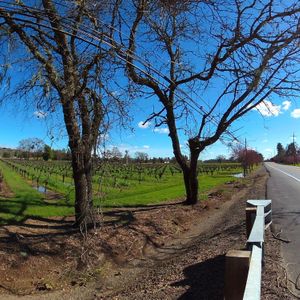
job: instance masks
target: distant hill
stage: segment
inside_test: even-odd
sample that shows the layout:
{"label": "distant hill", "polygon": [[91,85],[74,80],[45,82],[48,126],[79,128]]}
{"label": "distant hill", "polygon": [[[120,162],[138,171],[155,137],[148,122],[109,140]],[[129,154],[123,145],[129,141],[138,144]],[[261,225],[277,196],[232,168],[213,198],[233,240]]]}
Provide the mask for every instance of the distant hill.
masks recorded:
{"label": "distant hill", "polygon": [[16,154],[20,151],[17,149],[3,147],[0,147],[0,157],[3,158],[5,158],[13,157],[17,156]]}

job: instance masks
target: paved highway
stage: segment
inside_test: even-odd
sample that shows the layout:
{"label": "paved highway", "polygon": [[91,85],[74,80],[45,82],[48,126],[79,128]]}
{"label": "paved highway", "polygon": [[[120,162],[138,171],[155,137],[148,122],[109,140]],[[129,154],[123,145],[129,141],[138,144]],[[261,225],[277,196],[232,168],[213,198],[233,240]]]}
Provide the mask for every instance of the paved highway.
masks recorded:
{"label": "paved highway", "polygon": [[296,294],[300,296],[300,216],[300,167],[282,165],[274,163],[266,163],[265,166],[270,173],[270,177],[268,181],[267,192],[267,199],[272,199],[273,222],[275,229],[277,232],[281,231],[280,237],[285,240],[289,240],[289,243],[282,242],[281,251],[290,284]]}

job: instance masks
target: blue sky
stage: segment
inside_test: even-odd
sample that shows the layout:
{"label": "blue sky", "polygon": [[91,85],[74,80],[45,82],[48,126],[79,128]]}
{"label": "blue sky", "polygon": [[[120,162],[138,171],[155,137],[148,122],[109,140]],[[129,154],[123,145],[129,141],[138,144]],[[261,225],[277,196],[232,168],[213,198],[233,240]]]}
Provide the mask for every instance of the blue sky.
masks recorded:
{"label": "blue sky", "polygon": [[[269,102],[261,105],[244,117],[232,125],[231,131],[237,130],[235,134],[242,143],[246,137],[249,148],[250,147],[262,153],[267,159],[276,153],[276,145],[280,141],[284,146],[292,141],[292,136],[295,132],[296,138],[300,138],[300,106],[293,101],[284,100],[281,103],[279,98],[276,105]],[[136,128],[135,135],[131,137],[133,143],[127,145],[136,146],[146,146],[150,147],[147,151],[150,155],[154,155],[158,148],[161,153],[166,153],[166,155],[173,155],[170,146],[170,141],[167,134],[167,130],[160,130],[156,133],[152,125],[144,126],[136,120]],[[207,148],[202,155],[202,159],[209,159],[221,154],[229,157],[231,150],[219,141],[217,143]],[[140,144],[135,143],[139,140]]]}
{"label": "blue sky", "polygon": [[[293,101],[281,101],[277,99],[276,104],[266,102],[235,123],[231,129],[231,132],[237,130],[235,134],[242,142],[247,137],[247,142],[250,147],[260,152],[267,158],[273,156],[276,152],[276,146],[279,141],[285,146],[292,141],[292,136],[295,132],[296,141],[300,139],[300,105]],[[24,111],[20,108],[8,104],[0,106],[0,147],[17,147],[20,140],[31,137],[37,137],[42,139],[54,148],[66,148],[67,144],[67,138],[63,128],[63,124],[57,116],[46,116],[42,113],[35,110],[28,109]],[[143,124],[147,116],[147,112],[141,104],[139,109],[135,109],[132,123],[131,124],[132,130],[128,130],[112,129],[108,134],[106,141],[106,147],[110,148],[116,145],[123,153],[127,149],[132,157],[136,151],[140,151],[148,153],[151,157],[156,156],[166,157],[167,156],[173,156],[170,140],[166,126],[155,128],[152,123]],[[230,156],[230,150],[220,142],[217,143],[207,148],[201,156],[201,159],[208,159],[213,158],[220,154]],[[186,140],[183,139],[181,144],[184,152],[188,154],[187,146],[185,146]],[[54,139],[50,137],[54,135]]]}
{"label": "blue sky", "polygon": [[[233,124],[230,129],[242,142],[247,139],[248,146],[262,153],[266,159],[275,154],[277,142],[281,142],[285,146],[291,142],[293,132],[300,141],[300,106],[295,100],[281,99],[275,96],[272,103],[267,100],[247,115]],[[23,99],[18,99],[18,104],[7,104],[0,106],[0,146],[16,148],[20,140],[32,137],[40,138],[54,148],[66,148],[68,143],[61,116],[58,112],[48,115],[34,107],[23,110]],[[153,107],[157,108],[157,101],[149,99],[136,99],[131,108],[133,119],[131,123],[132,130],[125,130],[114,128],[108,133],[105,143],[108,148],[116,146],[123,152],[127,149],[132,157],[136,151],[148,152],[149,156],[173,157],[171,143],[166,126],[155,128],[153,123],[142,124],[152,111]],[[197,100],[204,96],[208,99],[216,99],[223,82],[216,80],[209,86],[204,88],[196,85],[190,97]],[[200,159],[211,159],[221,154],[229,157],[231,150],[220,142],[209,147],[201,154]],[[165,59],[164,54],[158,51],[159,48],[154,48],[153,57],[147,57],[148,48],[140,48],[141,53],[145,50],[146,57],[156,65],[159,70],[165,71],[164,67]],[[17,70],[20,75],[14,74],[14,80],[22,80],[22,76],[26,76],[26,71],[31,76],[25,65],[18,69],[13,69],[16,74]],[[209,52],[214,45],[213,38],[209,41],[203,40],[202,47],[198,45],[201,49]],[[184,153],[189,154],[186,145],[187,137],[181,135],[181,145]],[[186,50],[192,49],[195,44],[186,42]],[[207,110],[211,105],[202,104]],[[193,56],[189,60],[196,61]],[[218,107],[214,113],[218,114]],[[186,94],[191,91],[187,89]],[[194,126],[191,121],[189,125]],[[141,34],[142,39],[146,38]]]}

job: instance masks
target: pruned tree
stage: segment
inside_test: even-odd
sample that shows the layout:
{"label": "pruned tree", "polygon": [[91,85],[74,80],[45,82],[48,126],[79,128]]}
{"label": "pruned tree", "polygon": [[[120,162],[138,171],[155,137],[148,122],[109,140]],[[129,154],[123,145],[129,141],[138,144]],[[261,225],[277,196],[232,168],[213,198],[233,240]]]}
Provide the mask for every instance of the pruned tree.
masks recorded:
{"label": "pruned tree", "polygon": [[120,151],[118,147],[114,146],[113,148],[112,146],[111,153],[112,159],[116,161],[120,161],[122,159],[123,155],[121,151]]}
{"label": "pruned tree", "polygon": [[[73,175],[75,186],[75,216],[77,225],[85,225],[92,219],[92,149],[98,144],[100,129],[108,123],[105,115],[122,111],[121,115],[125,117],[125,105],[114,92],[116,88],[113,79],[115,73],[111,51],[107,48],[102,47],[102,40],[108,30],[107,28],[102,28],[100,33],[96,19],[104,19],[109,22],[114,13],[113,1],[96,2],[88,0],[78,1],[65,1],[44,0],[40,1],[6,1],[0,4],[0,26],[10,29],[8,34],[15,39],[18,51],[14,53],[15,60],[21,60],[18,66],[27,71],[22,74],[22,80],[14,93],[23,99],[27,95],[31,101],[35,97],[37,109],[52,113],[58,109],[62,114],[69,141],[69,147],[71,152]],[[98,33],[96,39],[87,36],[86,31],[97,28]],[[21,54],[26,57],[21,59]]]}
{"label": "pruned tree", "polygon": [[216,162],[217,160],[220,164],[221,163],[226,161],[226,157],[223,155],[218,155],[216,158]]}
{"label": "pruned tree", "polygon": [[18,149],[22,151],[24,155],[25,158],[29,158],[31,156],[37,156],[35,157],[41,156],[43,150],[45,146],[45,145],[44,141],[38,138],[26,138],[28,139],[23,139],[19,141]]}
{"label": "pruned tree", "polygon": [[[196,204],[198,196],[197,162],[202,151],[220,139],[232,138],[231,125],[262,102],[266,105],[278,96],[283,97],[287,96],[291,97],[299,92],[299,69],[300,5],[298,1],[283,2],[279,0],[223,1],[186,0],[182,1],[142,0],[123,1],[119,0],[119,18],[114,19],[112,38],[116,50],[126,61],[126,71],[133,87],[159,101],[146,121],[155,121],[156,126],[167,125],[175,157],[183,172],[186,194],[186,204]],[[185,158],[182,152],[180,140],[188,139],[189,159]]]}
{"label": "pruned tree", "polygon": [[129,150],[125,150],[125,154],[124,155],[123,160],[126,165],[128,165],[128,164],[130,160]]}
{"label": "pruned tree", "polygon": [[134,156],[135,156],[136,161],[141,162],[147,162],[149,158],[149,155],[146,153],[141,151],[137,151]]}
{"label": "pruned tree", "polygon": [[43,151],[42,156],[45,161],[47,161],[53,157],[53,153],[51,147],[49,145],[45,145]]}

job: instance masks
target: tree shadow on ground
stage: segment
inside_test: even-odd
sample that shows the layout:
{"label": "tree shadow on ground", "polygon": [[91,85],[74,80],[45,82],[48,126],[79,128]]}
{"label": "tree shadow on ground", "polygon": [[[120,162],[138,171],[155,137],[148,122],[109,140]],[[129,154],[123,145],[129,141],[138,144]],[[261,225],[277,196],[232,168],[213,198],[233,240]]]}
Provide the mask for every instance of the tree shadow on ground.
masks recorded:
{"label": "tree shadow on ground", "polygon": [[175,203],[162,204],[152,205],[140,205],[132,206],[114,207],[110,207],[105,211],[103,213],[103,217],[105,217],[109,219],[106,221],[104,221],[104,224],[111,225],[115,225],[119,223],[119,224],[128,225],[133,221],[135,220],[134,213],[152,211],[159,210],[165,207],[176,206],[178,206],[182,204],[182,202],[177,202]]}
{"label": "tree shadow on ground", "polygon": [[[41,203],[35,199],[30,199],[25,197],[24,199],[1,199],[0,204],[0,213],[7,214],[4,218],[0,218],[0,247],[7,253],[13,252],[14,253],[26,252],[27,256],[36,256],[43,255],[54,256],[59,254],[63,250],[69,247],[67,240],[74,237],[74,240],[79,241],[84,239],[79,228],[74,227],[74,216],[62,217],[50,217],[36,216],[28,214],[27,208],[33,205],[37,207],[41,204],[44,209],[48,204]],[[99,240],[98,242],[102,249],[108,256],[112,254],[110,239],[114,238],[117,229],[126,228],[141,238],[144,242],[143,248],[149,246],[160,249],[161,245],[157,244],[152,235],[155,234],[161,235],[161,228],[157,226],[152,220],[145,220],[145,228],[139,224],[134,222],[139,220],[139,213],[143,213],[148,211],[159,210],[164,207],[181,206],[183,202],[172,202],[163,204],[151,205],[136,207],[119,207],[107,210],[97,213],[97,208],[95,208],[95,221],[88,226],[93,235],[94,229],[109,228],[108,241]]]}
{"label": "tree shadow on ground", "polygon": [[77,234],[79,230],[73,226],[73,221],[66,220],[63,218],[59,220],[54,220],[49,218],[37,217],[29,217],[25,220],[30,223],[21,222],[17,222],[6,225],[0,227],[0,242],[1,250],[10,254],[23,252],[28,256],[39,256],[43,255],[52,256],[58,255],[60,251],[65,248],[65,239],[73,234]]}
{"label": "tree shadow on ground", "polygon": [[[41,215],[47,211],[45,210],[68,210],[73,206],[65,201],[60,201],[56,203],[47,203],[42,200],[44,199],[35,198],[30,195],[24,195],[11,198],[0,198],[0,225],[14,225],[21,224],[25,223],[27,219],[32,218],[39,217],[35,215],[37,215],[39,210]],[[32,214],[30,210],[32,208],[37,210]]]}
{"label": "tree shadow on ground", "polygon": [[169,203],[149,204],[135,204],[131,205],[129,204],[125,204],[121,206],[105,204],[104,203],[103,208],[111,209],[115,209],[130,208],[138,210],[144,210],[142,209],[149,210],[159,208],[174,206],[181,205],[185,204],[185,201],[181,201],[183,200]]}
{"label": "tree shadow on ground", "polygon": [[178,282],[173,283],[172,286],[178,287],[183,286],[189,286],[186,292],[177,299],[180,300],[189,300],[193,299],[202,300],[220,300],[224,298],[224,284],[225,262],[225,255],[220,255],[211,259],[195,264],[184,269],[185,279]]}

